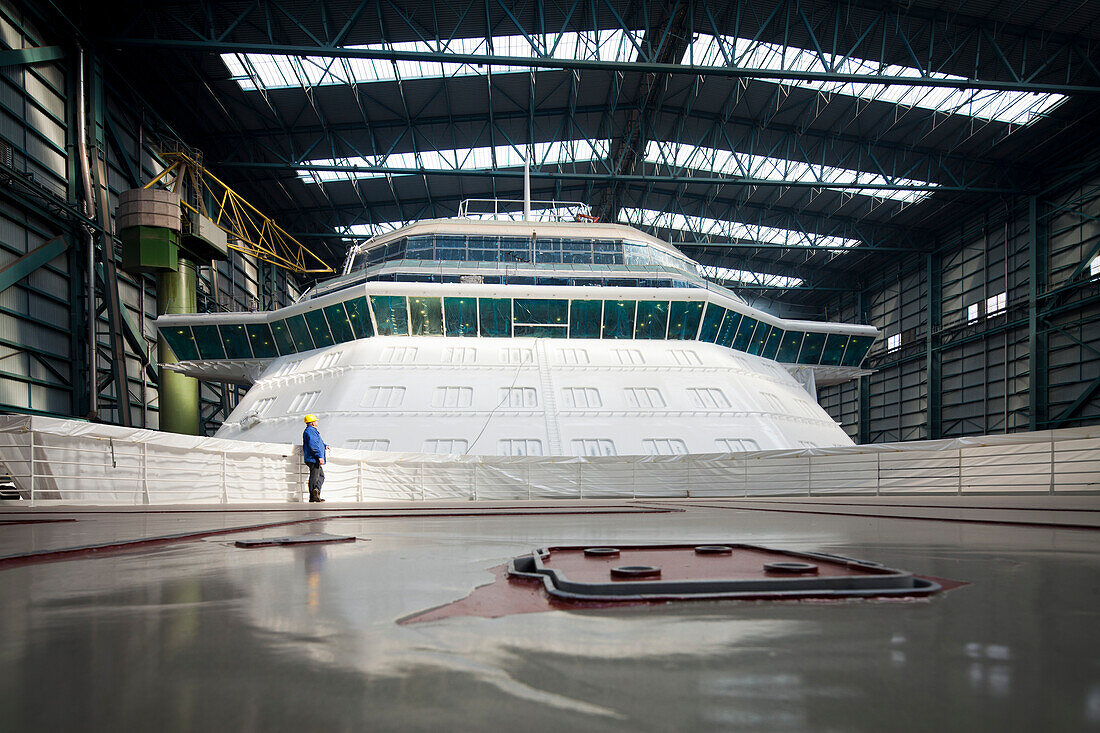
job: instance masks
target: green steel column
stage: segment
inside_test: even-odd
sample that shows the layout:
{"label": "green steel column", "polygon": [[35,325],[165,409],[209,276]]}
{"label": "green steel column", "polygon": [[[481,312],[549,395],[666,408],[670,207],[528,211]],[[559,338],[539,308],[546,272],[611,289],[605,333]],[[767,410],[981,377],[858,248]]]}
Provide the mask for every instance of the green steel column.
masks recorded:
{"label": "green steel column", "polygon": [[[199,380],[162,368],[159,374],[159,424],[162,431],[193,435],[199,435]],[[197,272],[195,262],[180,257],[177,271],[162,271],[157,274],[157,315],[191,313],[197,312]],[[158,352],[161,363],[174,363],[178,361],[163,338],[158,336]]]}
{"label": "green steel column", "polygon": [[[870,443],[870,381],[869,376],[861,376],[858,381],[857,398],[857,443],[862,445]],[[857,295],[857,303],[858,323],[870,324],[865,286],[861,285]]]}
{"label": "green steel column", "polygon": [[938,439],[942,437],[942,381],[941,364],[942,356],[939,350],[940,338],[938,333],[941,326],[942,314],[942,263],[939,253],[927,254],[925,263],[926,273],[927,327],[926,341],[925,368],[927,430],[926,439]]}
{"label": "green steel column", "polygon": [[1049,417],[1048,376],[1049,364],[1048,337],[1040,322],[1039,296],[1046,290],[1048,267],[1048,237],[1040,201],[1034,196],[1029,199],[1028,219],[1029,233],[1028,313],[1029,365],[1029,430],[1045,429]]}

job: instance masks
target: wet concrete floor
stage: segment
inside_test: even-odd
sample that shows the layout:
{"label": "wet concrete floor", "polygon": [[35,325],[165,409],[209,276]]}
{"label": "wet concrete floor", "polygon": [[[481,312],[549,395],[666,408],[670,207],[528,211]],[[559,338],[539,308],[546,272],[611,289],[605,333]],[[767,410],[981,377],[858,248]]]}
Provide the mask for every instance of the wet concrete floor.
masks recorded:
{"label": "wet concrete floor", "polygon": [[[1100,728],[1100,531],[1085,529],[871,516],[791,513],[724,506],[684,506],[675,512],[586,514],[355,516],[356,509],[334,507],[323,512],[52,512],[2,516],[0,520],[76,518],[75,522],[0,526],[0,549],[6,554],[106,542],[318,518],[310,521],[148,545],[0,564],[0,707],[4,730],[282,730],[771,731],[1076,731]],[[460,617],[398,627],[396,619],[461,598],[491,579],[489,569],[539,546],[699,541],[743,542],[850,556],[970,584],[922,601],[704,602],[610,609],[558,610],[493,618]],[[237,539],[318,532],[358,536],[354,544],[243,549],[232,546]]]}

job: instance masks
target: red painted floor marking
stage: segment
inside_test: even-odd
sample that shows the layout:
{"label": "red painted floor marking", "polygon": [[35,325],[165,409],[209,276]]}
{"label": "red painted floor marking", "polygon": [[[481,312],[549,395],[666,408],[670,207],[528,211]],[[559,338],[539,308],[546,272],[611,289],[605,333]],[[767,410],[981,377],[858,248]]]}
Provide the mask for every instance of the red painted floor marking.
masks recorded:
{"label": "red painted floor marking", "polygon": [[[400,625],[427,622],[459,617],[501,618],[508,615],[563,610],[594,609],[644,605],[664,605],[681,601],[566,602],[553,599],[545,592],[542,583],[535,581],[508,578],[507,563],[489,569],[494,578],[492,582],[477,587],[462,599],[403,617],[396,622]],[[768,601],[775,603],[845,604],[853,602],[851,598],[806,598]],[[916,577],[938,582],[946,592],[970,583],[916,574]],[[926,597],[900,597],[861,599],[870,602],[901,602],[928,601]],[[735,600],[709,600],[710,603],[758,603],[757,599]],[[702,601],[682,601],[696,603]]]}

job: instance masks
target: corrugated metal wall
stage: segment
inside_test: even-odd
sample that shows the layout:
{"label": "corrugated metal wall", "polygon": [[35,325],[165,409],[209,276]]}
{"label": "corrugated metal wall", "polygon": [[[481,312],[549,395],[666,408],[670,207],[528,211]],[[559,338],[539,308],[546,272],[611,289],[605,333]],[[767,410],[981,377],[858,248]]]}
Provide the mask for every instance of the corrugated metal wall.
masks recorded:
{"label": "corrugated metal wall", "polygon": [[1100,177],[1084,175],[1057,183],[1042,194],[998,205],[940,234],[940,248],[933,255],[913,256],[874,276],[857,296],[840,298],[828,306],[831,317],[874,324],[884,332],[866,364],[877,371],[857,383],[821,388],[820,402],[859,442],[884,442],[1076,426],[1100,420],[1100,280],[1089,269],[1100,248]]}
{"label": "corrugated metal wall", "polygon": [[[68,237],[70,250],[0,293],[0,410],[83,417],[87,388],[79,366],[85,356],[84,240],[72,222],[49,207],[51,197],[79,208],[77,176],[70,91],[76,60],[71,56],[56,62],[9,66],[0,69],[0,176],[19,181],[19,187],[0,186],[0,268],[59,234]],[[89,130],[89,143],[105,161],[110,211],[115,212],[119,192],[144,183],[163,168],[156,155],[157,147],[169,137],[164,126],[111,70],[96,69],[89,80],[104,101],[99,125]],[[133,424],[144,427],[157,427],[157,390],[146,363],[157,364],[155,277],[134,277],[118,271],[119,300],[145,352],[122,342]],[[245,310],[287,304],[298,294],[294,277],[265,266],[266,283],[261,286],[261,266],[256,260],[233,252],[230,261],[200,271],[200,309]],[[0,2],[0,42],[9,49],[56,45],[72,48],[69,37],[45,37],[10,3]],[[218,385],[202,385],[203,413],[209,431],[235,405],[239,390]],[[105,316],[98,318],[97,337],[102,348],[97,366],[102,378],[109,374],[111,331]],[[106,386],[99,407],[98,418],[109,423],[119,421],[113,386]]]}
{"label": "corrugated metal wall", "polygon": [[[71,369],[74,345],[71,333],[69,278],[69,258],[63,254],[0,294],[0,408],[68,415],[72,405]],[[54,194],[65,196],[68,189],[66,151],[67,142],[65,76],[60,64],[10,65],[0,69],[0,165],[7,165]],[[38,211],[5,197],[0,197],[0,266],[5,265],[68,230],[44,211]],[[7,48],[18,49],[42,45],[41,40],[22,28],[21,18],[6,6],[0,6],[0,40]]]}

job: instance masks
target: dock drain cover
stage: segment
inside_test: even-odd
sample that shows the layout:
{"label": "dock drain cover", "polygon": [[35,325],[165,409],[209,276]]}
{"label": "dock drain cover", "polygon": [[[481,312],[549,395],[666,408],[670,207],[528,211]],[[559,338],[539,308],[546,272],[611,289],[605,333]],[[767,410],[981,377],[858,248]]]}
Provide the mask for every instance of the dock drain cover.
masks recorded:
{"label": "dock drain cover", "polygon": [[739,543],[714,543],[705,545],[687,544],[622,546],[616,548],[554,547],[543,549],[513,559],[507,568],[510,579],[539,582],[554,599],[570,601],[627,602],[705,599],[782,599],[852,597],[927,596],[942,589],[936,582],[876,563],[822,553],[797,552]]}
{"label": "dock drain cover", "polygon": [[324,533],[315,533],[290,536],[239,540],[235,541],[236,547],[249,548],[280,546],[310,545],[317,544],[355,542],[357,537],[351,536],[343,536]]}

